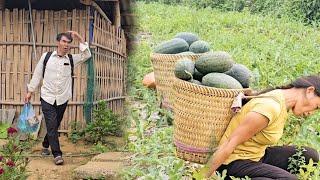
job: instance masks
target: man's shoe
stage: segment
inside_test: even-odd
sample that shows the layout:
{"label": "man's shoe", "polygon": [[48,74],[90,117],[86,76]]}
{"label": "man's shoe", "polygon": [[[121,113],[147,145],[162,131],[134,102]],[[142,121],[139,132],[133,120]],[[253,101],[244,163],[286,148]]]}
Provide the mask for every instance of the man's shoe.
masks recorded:
{"label": "man's shoe", "polygon": [[43,148],[42,151],[41,155],[46,156],[50,155],[50,150],[47,148]]}
{"label": "man's shoe", "polygon": [[56,165],[61,165],[65,162],[64,161],[61,156],[58,156],[54,158],[54,161]]}

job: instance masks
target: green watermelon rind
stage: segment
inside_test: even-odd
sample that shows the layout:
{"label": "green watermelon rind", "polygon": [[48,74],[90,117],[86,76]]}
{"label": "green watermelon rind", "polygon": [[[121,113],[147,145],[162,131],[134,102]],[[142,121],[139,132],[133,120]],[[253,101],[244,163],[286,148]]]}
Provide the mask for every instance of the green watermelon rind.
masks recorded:
{"label": "green watermelon rind", "polygon": [[[175,66],[174,73],[176,77],[183,80],[187,80],[191,79],[193,74],[194,74],[194,63],[191,59],[185,58],[183,58],[177,61]],[[188,72],[190,73],[187,73]]]}
{"label": "green watermelon rind", "polygon": [[209,52],[204,54],[198,58],[199,59],[195,61],[195,66],[200,73],[206,74],[215,72],[222,73],[228,71],[233,66],[234,62],[232,58],[227,52],[221,51],[216,51],[214,52]]}
{"label": "green watermelon rind", "polygon": [[223,73],[210,73],[206,75],[202,78],[202,84],[206,86],[218,88],[229,89],[243,89],[242,85],[234,78],[230,76]]}
{"label": "green watermelon rind", "polygon": [[164,54],[175,54],[183,52],[188,51],[189,47],[188,43],[184,40],[179,38],[175,38],[168,41],[165,41],[161,43],[155,47],[153,52],[155,53]]}

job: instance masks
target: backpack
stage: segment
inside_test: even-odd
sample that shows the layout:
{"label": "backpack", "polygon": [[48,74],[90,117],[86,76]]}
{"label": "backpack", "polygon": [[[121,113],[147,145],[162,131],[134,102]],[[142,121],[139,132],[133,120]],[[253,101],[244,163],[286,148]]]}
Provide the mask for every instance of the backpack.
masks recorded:
{"label": "backpack", "polygon": [[[71,69],[72,85],[72,97],[73,97],[74,81],[74,65],[73,58],[71,54],[67,54],[68,57],[70,61]],[[52,54],[51,50],[49,53],[48,51],[44,59],[43,66],[43,79],[44,77],[45,71],[47,63]]]}

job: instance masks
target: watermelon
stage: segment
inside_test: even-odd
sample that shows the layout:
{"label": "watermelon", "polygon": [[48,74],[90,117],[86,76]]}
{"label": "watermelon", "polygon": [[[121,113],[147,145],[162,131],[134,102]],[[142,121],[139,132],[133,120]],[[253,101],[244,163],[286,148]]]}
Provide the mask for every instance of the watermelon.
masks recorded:
{"label": "watermelon", "polygon": [[239,81],[244,88],[248,88],[252,77],[252,73],[245,65],[239,64],[234,64],[231,69],[224,73],[234,78]]}
{"label": "watermelon", "polygon": [[210,45],[209,43],[205,41],[200,40],[198,41],[197,41],[191,44],[189,48],[189,51],[196,53],[205,53],[210,51]]}
{"label": "watermelon", "polygon": [[199,38],[196,34],[188,32],[179,32],[181,33],[177,33],[175,36],[175,38],[180,38],[185,40],[189,45],[189,46],[194,42],[199,40]]}
{"label": "watermelon", "polygon": [[244,88],[242,86],[237,80],[230,76],[226,74],[222,73],[209,73],[203,77],[202,82],[203,85],[213,87],[227,89],[240,89]]}
{"label": "watermelon", "polygon": [[155,47],[154,51],[155,53],[166,54],[175,54],[183,52],[188,51],[189,47],[188,43],[184,40],[180,38],[174,38],[174,39],[167,41],[163,42],[157,46]]}
{"label": "watermelon", "polygon": [[176,77],[180,79],[187,80],[192,79],[192,75],[194,74],[194,63],[191,59],[187,58],[183,58],[179,60],[178,60],[175,66],[175,70],[174,71]]}
{"label": "watermelon", "polygon": [[221,51],[214,51],[216,52],[211,52],[204,54],[198,58],[195,63],[195,67],[196,67],[198,71],[204,74],[212,73],[213,72],[217,72],[222,73],[228,71],[233,66],[234,62],[232,59],[232,58],[227,52]]}

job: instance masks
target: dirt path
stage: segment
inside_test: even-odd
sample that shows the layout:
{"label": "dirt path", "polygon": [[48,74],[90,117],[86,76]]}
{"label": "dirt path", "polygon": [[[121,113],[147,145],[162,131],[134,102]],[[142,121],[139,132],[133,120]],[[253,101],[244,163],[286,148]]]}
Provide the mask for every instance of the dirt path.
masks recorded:
{"label": "dirt path", "polygon": [[[72,179],[72,171],[77,167],[87,163],[93,156],[79,157],[67,157],[67,155],[74,154],[86,153],[90,153],[91,146],[86,145],[82,142],[75,144],[71,143],[65,136],[59,137],[62,151],[66,155],[64,158],[65,162],[63,166],[58,166],[54,165],[52,156],[46,157],[31,157],[27,167],[27,170],[30,175],[27,180],[56,179],[61,179],[65,180]],[[32,149],[32,155],[39,155],[41,152],[41,142]]]}

